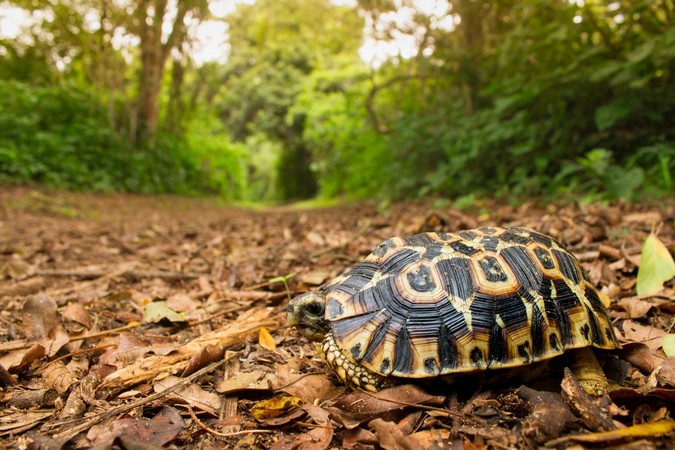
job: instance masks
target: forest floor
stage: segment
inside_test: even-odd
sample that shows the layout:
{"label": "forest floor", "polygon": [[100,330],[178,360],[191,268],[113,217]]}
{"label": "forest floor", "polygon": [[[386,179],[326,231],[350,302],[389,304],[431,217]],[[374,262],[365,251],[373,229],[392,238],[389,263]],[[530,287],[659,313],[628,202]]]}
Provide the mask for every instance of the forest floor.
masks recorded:
{"label": "forest floor", "polygon": [[[260,448],[292,449],[361,448],[411,449],[434,448],[495,449],[553,447],[674,448],[675,358],[667,358],[661,347],[664,337],[674,327],[675,300],[672,279],[658,295],[636,296],[635,283],[643,242],[653,228],[671,253],[675,243],[675,201],[645,204],[509,206],[485,202],[470,212],[416,203],[393,204],[381,209],[369,202],[321,208],[274,207],[262,211],[232,207],[212,200],[124,195],[92,195],[3,187],[0,196],[0,447],[57,449],[77,447],[118,448],[174,447],[255,449]],[[618,381],[604,397],[592,398],[579,389],[574,376],[555,374],[528,387],[469,384],[460,387],[401,385],[374,394],[347,391],[327,370],[314,345],[284,324],[288,298],[313,289],[359,261],[384,239],[426,231],[453,231],[487,225],[528,226],[555,237],[576,255],[594,283],[611,301],[609,312],[623,349],[607,357],[610,378]]]}

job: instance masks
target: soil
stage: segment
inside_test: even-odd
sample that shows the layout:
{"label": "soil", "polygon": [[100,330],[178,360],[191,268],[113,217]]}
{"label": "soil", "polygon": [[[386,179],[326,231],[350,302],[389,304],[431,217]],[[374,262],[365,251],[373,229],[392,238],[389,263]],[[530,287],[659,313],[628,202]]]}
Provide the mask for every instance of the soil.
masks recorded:
{"label": "soil", "polygon": [[[0,447],[60,449],[76,447],[137,448],[139,441],[146,447],[318,449],[335,448],[423,449],[428,448],[488,449],[553,447],[674,448],[675,357],[667,357],[662,347],[674,325],[675,295],[671,278],[658,293],[637,296],[636,281],[644,241],[653,230],[671,254],[675,245],[675,201],[648,201],[638,204],[543,204],[535,201],[515,207],[491,201],[477,202],[470,210],[454,210],[448,202],[378,204],[365,202],[318,208],[291,206],[254,209],[231,206],[213,199],[70,193],[20,187],[2,187],[0,197]],[[600,358],[612,384],[604,396],[586,395],[571,372],[560,370],[525,385],[517,380],[498,385],[466,381],[461,384],[404,384],[376,393],[354,392],[339,384],[320,358],[316,346],[285,325],[288,298],[317,288],[364,258],[381,240],[426,231],[450,231],[498,225],[531,227],[555,238],[574,254],[608,303],[610,317],[623,348]]]}

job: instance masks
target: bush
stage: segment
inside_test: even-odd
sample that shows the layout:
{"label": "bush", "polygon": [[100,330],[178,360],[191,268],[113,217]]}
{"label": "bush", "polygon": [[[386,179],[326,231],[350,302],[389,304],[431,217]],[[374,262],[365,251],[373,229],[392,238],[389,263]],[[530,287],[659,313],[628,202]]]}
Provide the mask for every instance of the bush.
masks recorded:
{"label": "bush", "polygon": [[92,94],[72,86],[38,87],[15,81],[0,80],[0,181],[14,183],[36,183],[59,188],[100,191],[127,191],[143,193],[225,193],[228,198],[239,198],[245,176],[242,151],[233,147],[225,136],[197,130],[185,139],[161,134],[152,148],[130,148],[125,140],[116,135],[108,126],[106,110]]}

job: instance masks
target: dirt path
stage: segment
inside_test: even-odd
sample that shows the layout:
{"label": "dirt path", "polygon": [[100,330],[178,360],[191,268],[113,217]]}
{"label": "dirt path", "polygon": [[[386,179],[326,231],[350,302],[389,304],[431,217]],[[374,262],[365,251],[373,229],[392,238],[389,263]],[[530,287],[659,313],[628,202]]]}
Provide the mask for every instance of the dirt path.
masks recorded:
{"label": "dirt path", "polygon": [[[648,205],[522,206],[478,205],[471,213],[419,204],[395,204],[383,209],[366,203],[318,209],[273,208],[262,212],[225,206],[214,201],[179,198],[61,193],[7,187],[0,190],[0,418],[0,445],[21,447],[32,442],[60,449],[68,439],[80,446],[113,443],[128,448],[133,441],[182,447],[301,448],[500,448],[583,445],[624,445],[640,448],[674,445],[672,419],[675,396],[675,358],[666,358],[660,343],[674,325],[673,280],[659,295],[635,297],[636,272],[643,241],[654,227],[671,252],[675,245],[675,203]],[[326,370],[313,345],[285,326],[286,299],[324,283],[361,259],[385,238],[425,231],[451,231],[489,225],[529,226],[556,238],[576,254],[595,285],[611,299],[610,314],[624,347],[608,363],[622,384],[596,403],[585,397],[567,377],[561,389],[559,375],[527,388],[471,386],[461,389],[403,386],[373,396],[345,391]],[[633,425],[624,436],[592,434]]]}

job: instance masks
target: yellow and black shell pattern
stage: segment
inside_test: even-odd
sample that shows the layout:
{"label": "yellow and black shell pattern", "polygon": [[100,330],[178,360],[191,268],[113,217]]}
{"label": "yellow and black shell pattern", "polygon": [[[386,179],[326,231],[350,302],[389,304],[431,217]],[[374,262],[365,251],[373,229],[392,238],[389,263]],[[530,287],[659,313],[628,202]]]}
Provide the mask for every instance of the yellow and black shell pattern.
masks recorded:
{"label": "yellow and black shell pattern", "polygon": [[550,237],[529,229],[487,227],[453,233],[425,233],[403,238],[392,238],[381,243],[364,261],[325,286],[326,314],[334,341],[347,358],[375,373],[385,376],[420,378],[457,373],[519,366],[554,357],[569,349],[584,347],[611,349],[619,347],[606,311],[596,290],[576,258]]}

